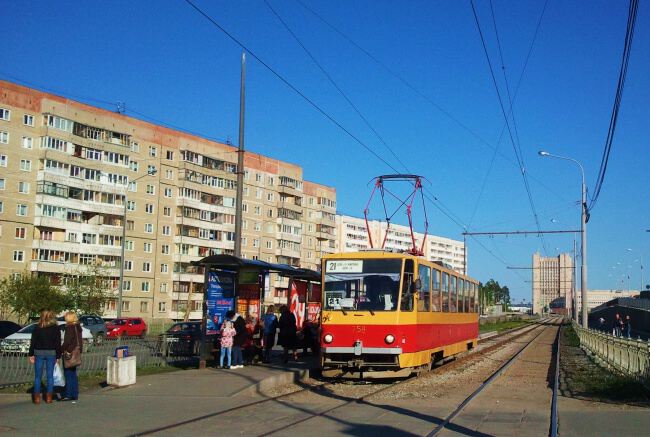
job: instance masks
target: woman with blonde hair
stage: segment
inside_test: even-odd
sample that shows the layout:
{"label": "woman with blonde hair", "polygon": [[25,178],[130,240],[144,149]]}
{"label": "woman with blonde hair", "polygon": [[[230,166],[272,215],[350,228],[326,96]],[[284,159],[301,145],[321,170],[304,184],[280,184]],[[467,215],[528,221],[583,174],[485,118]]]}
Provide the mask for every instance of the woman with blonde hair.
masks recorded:
{"label": "woman with blonde hair", "polygon": [[46,372],[46,395],[45,399],[46,403],[52,403],[54,387],[54,367],[58,362],[61,357],[61,335],[54,312],[47,310],[43,310],[40,315],[40,319],[31,337],[29,352],[29,360],[35,367],[35,374],[33,396],[32,400],[36,404],[40,404],[41,400],[41,380],[44,367]]}
{"label": "woman with blonde hair", "polygon": [[75,312],[70,311],[65,314],[64,318],[66,323],[63,343],[61,347],[64,359],[65,395],[59,400],[64,401],[71,400],[75,403],[78,399],[79,390],[78,383],[77,368],[81,363],[82,341],[82,328]]}

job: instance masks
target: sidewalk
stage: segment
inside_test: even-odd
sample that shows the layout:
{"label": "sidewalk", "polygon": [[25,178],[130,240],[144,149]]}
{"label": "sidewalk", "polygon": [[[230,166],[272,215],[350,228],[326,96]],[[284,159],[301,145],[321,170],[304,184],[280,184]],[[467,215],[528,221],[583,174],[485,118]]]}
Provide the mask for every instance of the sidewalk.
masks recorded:
{"label": "sidewalk", "polygon": [[135,385],[122,388],[99,388],[81,393],[78,403],[61,402],[50,404],[33,405],[29,394],[0,394],[0,432],[7,431],[14,435],[31,435],[43,433],[90,435],[108,435],[119,436],[136,434],[215,413],[264,398],[267,390],[299,381],[308,376],[308,362],[291,363],[287,366],[279,365],[256,365],[234,370],[220,370],[212,368],[164,373],[139,377]]}
{"label": "sidewalk", "polygon": [[613,404],[575,399],[566,397],[559,397],[558,405],[559,421],[559,434],[563,436],[597,436],[601,435],[624,436],[638,436],[647,435],[650,424],[650,409],[622,404]]}

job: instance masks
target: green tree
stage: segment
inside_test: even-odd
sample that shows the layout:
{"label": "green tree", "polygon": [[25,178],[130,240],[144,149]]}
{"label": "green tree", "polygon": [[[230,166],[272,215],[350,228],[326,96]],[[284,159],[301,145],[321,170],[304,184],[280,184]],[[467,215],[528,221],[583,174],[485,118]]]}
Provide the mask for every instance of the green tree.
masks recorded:
{"label": "green tree", "polygon": [[47,277],[33,275],[29,272],[24,272],[23,274],[4,278],[0,281],[0,306],[7,309],[17,317],[19,322],[23,322],[38,315],[41,310],[45,309],[49,309],[56,312],[62,311],[66,306],[66,299],[58,288],[52,285]]}
{"label": "green tree", "polygon": [[86,269],[80,270],[64,275],[62,291],[65,297],[66,308],[82,314],[96,313],[100,315],[108,299],[108,278],[104,271],[98,266],[92,266]]}
{"label": "green tree", "polygon": [[498,281],[491,279],[479,287],[479,301],[481,305],[481,309],[499,304],[501,304],[506,311],[510,301],[510,297],[509,288],[506,286],[501,287]]}

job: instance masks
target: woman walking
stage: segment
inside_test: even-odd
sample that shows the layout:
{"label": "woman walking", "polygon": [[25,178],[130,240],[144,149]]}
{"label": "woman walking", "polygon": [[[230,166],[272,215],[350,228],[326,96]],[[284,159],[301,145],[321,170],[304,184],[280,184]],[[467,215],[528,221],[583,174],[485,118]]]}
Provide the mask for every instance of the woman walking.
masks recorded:
{"label": "woman walking", "polygon": [[281,315],[279,321],[279,329],[278,344],[284,348],[283,360],[285,364],[288,362],[288,353],[289,349],[292,349],[293,355],[293,361],[297,360],[296,348],[297,340],[297,334],[296,319],[293,313],[289,310],[287,306],[281,306]]}
{"label": "woman walking", "polygon": [[64,359],[65,395],[59,400],[63,401],[72,400],[74,404],[78,400],[79,390],[78,383],[77,368],[80,364],[82,348],[82,328],[75,312],[67,312],[64,317],[66,323],[63,343],[61,347]]}
{"label": "woman walking", "polygon": [[233,344],[233,338],[236,332],[231,321],[227,320],[223,324],[221,330],[221,337],[220,344],[221,348],[220,357],[220,368],[224,368],[224,357],[228,356],[227,357],[227,363],[228,363],[226,368],[230,368],[231,364],[231,352]]}
{"label": "woman walking", "polygon": [[36,404],[40,404],[41,400],[41,380],[44,367],[46,372],[46,388],[45,403],[52,403],[54,387],[54,366],[57,365],[61,356],[61,333],[58,327],[55,314],[49,310],[45,310],[41,312],[40,319],[31,337],[29,352],[29,361],[34,365],[35,375],[32,401]]}

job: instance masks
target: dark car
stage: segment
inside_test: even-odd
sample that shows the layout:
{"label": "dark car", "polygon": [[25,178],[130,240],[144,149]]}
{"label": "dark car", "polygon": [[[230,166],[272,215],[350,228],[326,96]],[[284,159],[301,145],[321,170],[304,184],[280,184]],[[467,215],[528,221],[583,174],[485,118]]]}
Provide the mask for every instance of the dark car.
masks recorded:
{"label": "dark car", "polygon": [[180,322],[173,325],[163,334],[166,346],[167,355],[197,355],[199,352],[201,336],[201,322],[195,321],[189,321],[187,322]]}
{"label": "dark car", "polygon": [[107,331],[106,324],[102,318],[96,315],[83,315],[79,317],[80,324],[89,330],[92,334],[96,344],[100,344],[106,336]]}
{"label": "dark car", "polygon": [[10,321],[0,321],[0,339],[3,339],[21,329],[21,325],[18,324]]}

